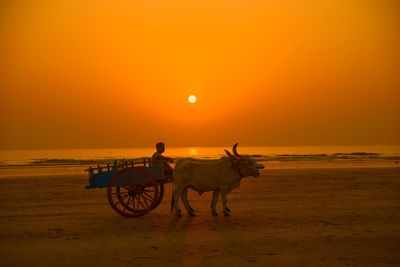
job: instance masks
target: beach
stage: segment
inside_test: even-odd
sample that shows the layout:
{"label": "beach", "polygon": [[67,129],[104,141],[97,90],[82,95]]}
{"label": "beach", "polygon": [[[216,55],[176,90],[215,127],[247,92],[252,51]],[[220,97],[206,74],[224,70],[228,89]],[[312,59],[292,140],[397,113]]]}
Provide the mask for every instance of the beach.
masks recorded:
{"label": "beach", "polygon": [[400,167],[318,168],[288,168],[265,169],[260,177],[243,179],[240,186],[228,196],[228,204],[232,211],[232,217],[223,217],[219,201],[218,205],[219,217],[211,216],[209,206],[212,194],[206,193],[200,196],[192,192],[188,196],[196,212],[196,217],[188,217],[185,211],[183,218],[177,218],[170,213],[171,185],[167,184],[165,198],[156,209],[141,218],[129,219],[120,216],[112,210],[107,201],[105,189],[84,190],[88,176],[79,170],[63,174],[46,169],[36,175],[16,175],[8,170],[1,170],[0,193],[0,266],[229,266],[398,266],[400,262],[399,248],[400,244]]}

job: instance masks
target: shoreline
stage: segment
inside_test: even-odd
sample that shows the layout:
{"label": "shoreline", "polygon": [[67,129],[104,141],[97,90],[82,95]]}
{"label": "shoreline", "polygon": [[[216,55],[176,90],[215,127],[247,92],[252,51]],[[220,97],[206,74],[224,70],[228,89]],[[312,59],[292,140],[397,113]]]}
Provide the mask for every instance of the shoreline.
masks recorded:
{"label": "shoreline", "polygon": [[[397,161],[387,160],[356,160],[313,160],[291,161],[258,161],[265,165],[263,172],[268,172],[268,170],[283,169],[291,170],[302,169],[325,169],[356,168],[400,168],[400,164],[394,162]],[[11,165],[7,166],[0,166],[0,178],[10,176],[31,176],[48,175],[61,174],[59,175],[68,174],[87,174],[86,169],[91,165]]]}

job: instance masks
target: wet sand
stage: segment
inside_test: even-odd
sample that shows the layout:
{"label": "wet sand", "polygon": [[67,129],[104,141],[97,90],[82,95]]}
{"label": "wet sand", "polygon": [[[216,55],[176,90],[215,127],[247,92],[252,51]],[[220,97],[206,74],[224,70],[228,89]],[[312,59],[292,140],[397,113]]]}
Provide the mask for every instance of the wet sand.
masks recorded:
{"label": "wet sand", "polygon": [[[37,175],[21,175],[2,173],[0,180],[0,266],[244,266],[400,266],[400,167],[360,168],[294,168],[265,170],[260,178],[244,178],[240,187],[229,195],[228,204],[232,211],[232,217],[211,217],[209,207],[212,194],[206,193],[201,196],[190,192],[189,198],[193,207],[197,210],[195,217],[175,218],[170,212],[171,185],[167,185],[165,198],[160,206],[145,216],[137,219],[126,219],[116,214],[108,205],[105,189],[85,190],[87,175],[78,173]],[[221,201],[217,208],[221,212]]]}

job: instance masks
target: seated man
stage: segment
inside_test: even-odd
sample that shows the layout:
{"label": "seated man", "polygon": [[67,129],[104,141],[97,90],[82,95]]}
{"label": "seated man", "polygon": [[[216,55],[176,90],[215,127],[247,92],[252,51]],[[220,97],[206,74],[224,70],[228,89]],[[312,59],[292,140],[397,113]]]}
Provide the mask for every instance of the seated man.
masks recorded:
{"label": "seated man", "polygon": [[172,174],[173,170],[169,163],[173,163],[172,159],[168,157],[165,157],[161,154],[165,152],[165,144],[161,142],[160,142],[156,144],[156,150],[157,150],[153,155],[151,159],[151,166],[154,167],[161,167],[164,169],[164,173],[166,180],[165,182],[170,182],[172,179]]}

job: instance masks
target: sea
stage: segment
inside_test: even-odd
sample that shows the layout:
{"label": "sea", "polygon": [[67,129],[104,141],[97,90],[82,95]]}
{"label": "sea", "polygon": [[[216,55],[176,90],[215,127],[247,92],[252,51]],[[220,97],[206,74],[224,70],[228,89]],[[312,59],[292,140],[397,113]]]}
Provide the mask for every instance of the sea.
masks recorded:
{"label": "sea", "polygon": [[[338,161],[343,160],[372,161],[381,160],[392,161],[397,164],[400,159],[400,145],[368,145],[366,146],[239,146],[237,151],[241,154],[249,155],[261,162],[316,161]],[[155,152],[155,148],[115,148],[103,149],[69,149],[37,150],[0,150],[0,168],[13,168],[27,166],[88,166],[101,164],[112,163],[116,160],[121,161],[139,160],[145,157],[150,157]],[[168,147],[164,154],[165,155],[172,158],[176,161],[181,158],[190,157],[202,159],[215,159],[226,155],[224,149],[230,150],[233,148],[223,147]]]}

